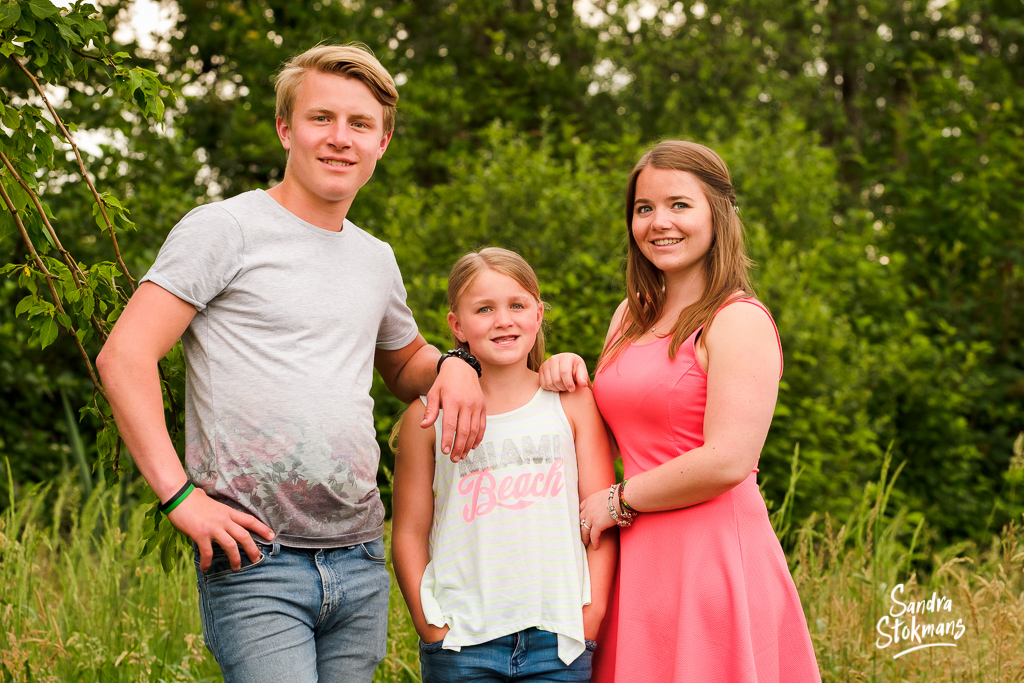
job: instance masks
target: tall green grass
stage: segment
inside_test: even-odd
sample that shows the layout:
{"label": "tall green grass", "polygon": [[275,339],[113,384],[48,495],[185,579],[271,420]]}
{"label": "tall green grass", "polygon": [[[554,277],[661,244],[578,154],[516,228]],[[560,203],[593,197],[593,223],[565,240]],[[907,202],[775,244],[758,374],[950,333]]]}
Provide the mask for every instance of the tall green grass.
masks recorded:
{"label": "tall green grass", "polygon": [[[946,547],[920,546],[928,522],[922,515],[889,510],[890,497],[902,464],[890,475],[891,455],[886,455],[878,482],[866,488],[859,507],[846,521],[813,515],[794,532],[788,557],[807,617],[823,681],[905,681],[912,682],[937,681],[1024,682],[1024,546],[1020,527],[1011,523],[983,549],[967,541]],[[898,597],[905,604],[929,599],[933,595],[946,598],[950,609],[916,614],[918,622],[934,624],[962,619],[965,629],[960,639],[933,637],[911,642],[889,643],[875,630],[880,619],[898,609],[890,594],[899,583],[905,587]],[[896,658],[900,652],[919,644],[952,643],[955,647],[927,647]]]}
{"label": "tall green grass", "polygon": [[82,500],[81,487],[67,479],[53,497],[49,486],[29,488],[16,497],[13,482],[8,481],[11,504],[0,518],[0,677],[6,681],[220,681],[217,667],[203,647],[198,617],[194,574],[189,559],[181,556],[168,574],[160,569],[158,558],[139,559],[145,510],[140,507],[122,514],[123,490],[95,486],[90,496]]}
{"label": "tall green grass", "polygon": [[[1011,525],[981,550],[967,543],[945,548],[933,548],[927,540],[927,520],[903,510],[890,510],[890,497],[897,475],[887,457],[878,482],[866,488],[859,508],[845,521],[823,514],[793,525],[787,516],[785,501],[773,515],[801,596],[824,681],[1024,681],[1024,547],[1019,528]],[[156,554],[140,559],[145,511],[143,507],[126,508],[139,492],[97,484],[90,496],[83,498],[80,484],[69,478],[54,490],[47,486],[23,489],[18,495],[8,478],[12,505],[0,515],[0,681],[221,681],[217,666],[202,642],[192,559],[183,553],[165,573]],[[905,584],[904,601],[926,599],[934,592],[950,599],[953,619],[962,618],[967,630],[954,647],[935,647],[892,658],[902,647],[877,648],[875,624],[891,607],[890,592],[897,583]],[[419,681],[417,638],[394,580],[391,593],[388,653],[374,680],[382,682]],[[800,470],[794,456],[791,492]]]}

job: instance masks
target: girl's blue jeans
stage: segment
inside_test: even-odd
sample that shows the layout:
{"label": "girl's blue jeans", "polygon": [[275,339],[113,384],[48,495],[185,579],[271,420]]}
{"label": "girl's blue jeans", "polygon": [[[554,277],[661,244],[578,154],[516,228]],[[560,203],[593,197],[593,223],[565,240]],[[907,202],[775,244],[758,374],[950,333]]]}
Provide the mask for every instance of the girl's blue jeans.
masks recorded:
{"label": "girl's blue jeans", "polygon": [[587,641],[585,651],[568,666],[558,658],[557,635],[534,627],[475,646],[463,646],[459,652],[442,649],[443,640],[432,644],[420,642],[420,658],[423,683],[450,683],[473,681],[478,683],[545,682],[590,682],[592,657],[596,645],[595,641]]}
{"label": "girl's blue jeans", "polygon": [[376,667],[386,654],[389,579],[386,569],[383,539],[352,546],[327,549],[303,549],[259,544],[262,559],[252,564],[241,549],[242,569],[231,571],[226,554],[216,543],[212,565],[205,574],[199,571],[199,553],[194,550],[204,640],[220,666],[226,683],[312,683],[316,681],[370,682]]}

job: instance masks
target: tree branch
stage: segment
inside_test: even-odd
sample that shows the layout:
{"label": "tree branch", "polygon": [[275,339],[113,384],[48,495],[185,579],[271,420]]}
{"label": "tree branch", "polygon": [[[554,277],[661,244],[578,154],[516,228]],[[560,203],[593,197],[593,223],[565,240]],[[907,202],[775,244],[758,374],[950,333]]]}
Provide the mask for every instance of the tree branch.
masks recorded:
{"label": "tree branch", "polygon": [[[62,255],[74,279],[77,288],[81,291],[83,290],[83,282],[87,282],[87,278],[70,254],[61,244],[53,227],[49,221],[37,195],[25,182],[6,155],[0,150],[0,158],[13,176],[33,201],[40,216],[58,250]],[[90,320],[100,339],[105,341],[108,335],[106,331],[95,316],[91,316]],[[91,290],[89,295],[94,296]]]}
{"label": "tree branch", "polygon": [[[13,217],[21,235],[33,258],[39,270],[43,273],[56,308],[62,314],[67,315],[60,300],[53,283],[53,277],[35,248],[21,218],[20,214],[0,181],[0,196]],[[73,326],[68,325],[67,329],[74,341],[85,363],[90,377],[97,391],[107,400],[105,391],[100,382],[89,356],[77,335]]]}
{"label": "tree branch", "polygon": [[92,193],[108,229],[118,263],[127,279],[130,288],[133,294],[136,288],[134,281],[123,260],[117,241],[113,225],[106,211],[103,201],[86,169],[78,147],[43,91],[38,81],[26,67],[13,54],[9,57],[14,63],[30,80],[51,114],[55,122],[74,151],[80,170]]}
{"label": "tree branch", "polygon": [[81,291],[82,285],[79,276],[85,277],[66,249],[64,249],[36,194],[27,184],[4,153],[0,150],[0,159],[15,179],[32,200],[57,249],[63,257],[67,266],[72,273],[77,288]]}
{"label": "tree branch", "polygon": [[99,56],[91,54],[72,48],[72,52],[86,58],[95,60],[109,66],[106,60]]}

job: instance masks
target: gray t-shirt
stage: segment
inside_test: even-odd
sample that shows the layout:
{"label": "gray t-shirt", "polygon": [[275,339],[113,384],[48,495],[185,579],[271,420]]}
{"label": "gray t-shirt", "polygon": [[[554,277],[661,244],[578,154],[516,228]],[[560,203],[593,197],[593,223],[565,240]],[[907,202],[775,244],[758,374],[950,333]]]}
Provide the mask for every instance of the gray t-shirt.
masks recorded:
{"label": "gray t-shirt", "polygon": [[186,466],[191,479],[215,499],[256,516],[273,529],[280,544],[297,547],[339,547],[377,539],[382,533],[384,513],[376,483],[379,456],[370,395],[375,350],[403,349],[418,335],[392,248],[347,221],[340,232],[329,232],[297,218],[260,189],[194,209],[172,230],[143,281],[151,281],[197,308],[197,314],[182,337],[186,363]]}

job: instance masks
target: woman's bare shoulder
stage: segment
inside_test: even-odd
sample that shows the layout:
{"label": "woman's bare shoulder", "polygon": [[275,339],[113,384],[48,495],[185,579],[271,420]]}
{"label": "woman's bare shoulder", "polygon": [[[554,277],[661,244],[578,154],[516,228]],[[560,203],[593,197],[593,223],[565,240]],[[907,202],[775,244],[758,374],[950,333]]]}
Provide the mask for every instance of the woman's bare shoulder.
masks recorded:
{"label": "woman's bare shoulder", "polygon": [[621,326],[628,309],[628,299],[624,299],[619,305],[614,313],[610,323],[607,335],[606,334],[605,347],[609,344],[619,330]]}

